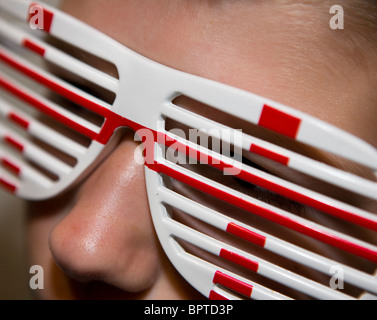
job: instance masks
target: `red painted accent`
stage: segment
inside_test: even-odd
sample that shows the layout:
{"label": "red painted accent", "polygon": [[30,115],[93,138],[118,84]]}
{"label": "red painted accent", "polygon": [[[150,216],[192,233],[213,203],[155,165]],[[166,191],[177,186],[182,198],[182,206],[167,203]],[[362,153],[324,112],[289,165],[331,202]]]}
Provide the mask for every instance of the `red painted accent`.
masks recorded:
{"label": "red painted accent", "polygon": [[15,60],[0,50],[0,59],[12,67],[57,93],[83,107],[104,117],[105,121],[99,134],[93,132],[71,120],[52,110],[48,106],[44,105],[25,95],[21,90],[9,85],[9,82],[0,78],[0,86],[4,87],[9,91],[18,96],[25,101],[29,103],[41,111],[88,137],[105,145],[111,137],[115,129],[121,126],[126,126],[131,128],[136,131],[142,128],[140,125],[115,113],[108,109],[85,98],[49,79],[41,75]]}
{"label": "red painted accent", "polygon": [[96,133],[78,124],[72,120],[64,116],[57,112],[52,109],[47,105],[18,88],[9,82],[5,80],[0,77],[0,86],[1,86],[8,91],[24,101],[47,115],[48,115],[64,124],[90,138],[95,139],[97,135]]}
{"label": "red painted accent", "polygon": [[[109,141],[113,134],[116,129],[120,127],[127,127],[131,129],[136,132],[141,129],[148,129],[143,126],[137,123],[119,115],[114,113],[110,110],[106,110],[107,117],[103,126],[100,133],[96,139],[96,141],[100,143],[105,144]],[[153,130],[151,130],[154,136],[156,142],[157,133]]]}
{"label": "red painted accent", "polygon": [[277,162],[282,164],[284,165],[288,165],[289,161],[289,158],[287,157],[271,151],[269,150],[254,144],[252,144],[250,148],[250,152],[257,154]]}
{"label": "red painted accent", "polygon": [[211,290],[209,295],[209,299],[212,300],[230,300],[228,299],[216,292],[212,290]]}
{"label": "red painted accent", "polygon": [[[99,134],[93,132],[71,120],[52,110],[47,106],[34,99],[6,81],[0,78],[0,85],[30,104],[73,129],[87,136],[92,139],[104,144],[108,141],[117,127],[122,126],[126,126],[131,128],[136,131],[144,127],[136,123],[120,116],[107,109],[84,98],[29,69],[0,51],[0,59],[54,91],[82,106],[105,117],[105,122]],[[241,170],[237,177],[282,195],[288,198],[313,207],[317,209],[373,230],[377,231],[377,222],[361,217],[349,212],[319,201],[264,179],[260,177]],[[182,151],[194,158],[200,159],[201,153],[184,145],[183,148],[179,148],[178,151]],[[222,171],[229,169],[229,166],[222,162],[218,163],[208,156],[208,163]],[[161,133],[159,137],[154,131],[155,140],[163,141],[167,146],[178,142],[171,139],[167,141],[166,136]],[[272,114],[279,112],[275,110]],[[266,106],[267,111],[270,107]],[[149,163],[150,167],[153,164]]]}
{"label": "red painted accent", "polygon": [[8,118],[13,122],[17,124],[23,128],[27,130],[30,124],[29,121],[26,120],[22,118],[22,117],[15,113],[12,112],[8,114]]}
{"label": "red painted accent", "polygon": [[32,51],[38,54],[39,55],[44,56],[45,52],[45,49],[37,44],[27,39],[24,39],[23,44],[24,47],[27,48]]}
{"label": "red painted accent", "polygon": [[4,158],[2,160],[1,158],[1,163],[4,167],[8,169],[17,175],[19,175],[21,171],[21,169],[17,166],[8,160]]}
{"label": "red painted accent", "polygon": [[0,178],[0,185],[2,186],[7,190],[12,193],[15,193],[17,190],[16,186],[10,183],[2,178]]}
{"label": "red painted accent", "polygon": [[18,151],[23,152],[24,148],[23,144],[19,142],[13,138],[9,136],[4,136],[4,138],[3,138],[5,142],[6,142],[10,145],[18,150]]}
{"label": "red painted accent", "polygon": [[[30,13],[27,20],[29,23],[30,21],[34,15],[39,14],[41,10],[43,13],[43,30],[49,33],[50,32],[52,23],[54,16],[53,12],[50,11],[44,7],[37,3],[31,3],[30,7],[28,12]],[[39,9],[34,12],[31,11],[33,11],[33,7],[37,7]]]}
{"label": "red painted accent", "polygon": [[222,285],[228,288],[246,296],[250,297],[252,293],[253,287],[254,286],[250,285],[223,273],[219,271],[216,271],[216,272],[213,279],[213,283]]}
{"label": "red painted accent", "polygon": [[163,173],[193,187],[217,198],[249,212],[257,215],[284,226],[303,234],[344,250],[377,263],[377,251],[376,251],[341,238],[335,235],[299,222],[284,215],[249,201],[241,197],[238,197],[216,188],[210,185],[200,181],[157,162],[152,165],[146,165],[151,169],[157,172]]}
{"label": "red painted accent", "polygon": [[285,135],[292,138],[296,138],[301,123],[300,119],[278,110],[265,104],[263,108],[259,121],[258,125],[270,129],[274,131]]}
{"label": "red painted accent", "polygon": [[[326,213],[347,221],[351,222],[372,230],[377,231],[377,222],[357,215],[353,213],[320,201],[275,183],[265,179],[256,174],[250,173],[244,170],[241,170],[236,176],[241,179],[248,182],[259,186],[266,189],[303,204],[310,206]],[[201,160],[201,152],[197,151],[170,138],[166,138],[165,134],[159,133],[158,136],[158,141],[168,146],[174,145],[179,152],[185,152],[185,154],[197,160]],[[208,164],[217,169],[224,172],[229,169],[229,166],[223,162],[215,161],[211,156],[207,156]]]}
{"label": "red painted accent", "polygon": [[266,237],[263,236],[249,230],[234,223],[229,223],[226,230],[227,232],[239,237],[247,241],[257,245],[261,247],[264,247],[266,242]]}
{"label": "red painted accent", "polygon": [[258,263],[238,254],[235,253],[222,248],[220,252],[220,257],[221,257],[235,263],[248,269],[254,272],[258,272],[259,265]]}

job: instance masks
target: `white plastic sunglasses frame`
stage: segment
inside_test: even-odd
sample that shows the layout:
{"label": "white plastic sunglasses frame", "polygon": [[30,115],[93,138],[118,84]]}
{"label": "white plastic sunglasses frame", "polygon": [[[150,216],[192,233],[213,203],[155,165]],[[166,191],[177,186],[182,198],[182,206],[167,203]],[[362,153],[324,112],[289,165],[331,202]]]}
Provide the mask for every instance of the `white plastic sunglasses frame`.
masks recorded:
{"label": "white plastic sunglasses frame", "polygon": [[[336,262],[293,245],[209,209],[198,203],[177,194],[164,186],[160,174],[165,174],[241,208],[304,234],[377,263],[377,248],[373,245],[319,225],[247,196],[185,169],[165,159],[157,142],[173,141],[184,145],[187,151],[195,150],[219,161],[217,167],[221,171],[233,166],[240,170],[240,177],[252,183],[258,180],[261,186],[377,232],[377,215],[319,194],[222,156],[167,132],[164,127],[165,116],[196,129],[223,129],[227,127],[174,105],[174,98],[184,95],[237,117],[307,144],[338,155],[367,166],[377,173],[377,152],[375,148],[355,137],[324,122],[296,110],[248,92],[166,67],[134,52],[100,32],[50,6],[44,5],[45,32],[112,63],[118,68],[119,80],[87,65],[0,18],[0,37],[40,55],[46,60],[67,69],[116,94],[115,102],[110,105],[61,80],[20,57],[8,48],[0,45],[0,61],[58,93],[104,117],[105,121],[102,127],[97,127],[61,108],[23,85],[0,74],[0,87],[39,110],[91,139],[92,143],[87,149],[44,126],[35,119],[28,116],[0,97],[0,116],[25,129],[31,135],[77,158],[77,165],[72,168],[42,151],[10,129],[0,127],[0,138],[20,151],[21,155],[55,173],[60,178],[55,182],[50,181],[31,168],[23,161],[1,149],[0,185],[22,198],[33,200],[50,198],[60,193],[88,172],[117,127],[125,126],[137,130],[145,128],[153,131],[155,139],[153,163],[146,163],[145,171],[148,194],[154,224],[161,243],[169,259],[186,280],[205,296],[214,299],[236,299],[240,294],[256,299],[286,299],[287,297],[185,252],[173,238],[183,239],[209,252],[241,265],[251,270],[316,298],[331,299],[348,299],[352,297],[290,272],[250,254],[200,233],[171,219],[163,204],[168,204],[220,229],[329,275],[331,268]],[[254,152],[302,172],[373,199],[377,200],[377,184],[373,182],[328,166],[244,133],[238,142],[241,149]],[[343,265],[346,280],[372,294],[377,294],[377,277]],[[25,22],[30,16],[30,8],[37,2],[18,0],[0,0],[0,9]],[[9,167],[18,177],[3,168]]]}

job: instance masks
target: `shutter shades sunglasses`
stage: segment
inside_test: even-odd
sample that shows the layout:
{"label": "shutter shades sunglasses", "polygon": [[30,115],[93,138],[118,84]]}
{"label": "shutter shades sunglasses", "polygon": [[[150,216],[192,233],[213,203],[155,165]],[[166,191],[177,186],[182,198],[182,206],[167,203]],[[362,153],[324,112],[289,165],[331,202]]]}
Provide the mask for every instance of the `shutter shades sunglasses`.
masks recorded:
{"label": "shutter shades sunglasses", "polygon": [[[304,206],[376,236],[377,228],[376,214],[282,177],[263,167],[263,161],[281,166],[344,190],[345,194],[357,194],[367,201],[377,201],[377,182],[370,180],[254,135],[251,127],[271,131],[278,137],[330,153],[368,168],[373,175],[377,176],[377,150],[358,138],[312,116],[248,92],[164,66],[138,54],[98,31],[51,6],[25,0],[0,0],[0,141],[0,186],[20,197],[29,200],[42,200],[59,194],[91,172],[117,128],[131,128],[142,142],[147,192],[154,225],[164,251],[174,266],[189,283],[205,296],[212,299],[291,299],[291,289],[316,299],[351,299],[377,296],[377,245],[359,237],[360,232],[343,232],[312,220],[284,207],[253,195],[247,188],[254,188]],[[318,252],[299,241],[285,239],[284,233],[272,230],[288,230],[316,243],[335,248],[375,267],[371,273]],[[339,267],[345,282],[358,289],[362,294],[353,296],[309,276],[288,268],[281,260],[304,266],[330,280],[334,273],[334,267]],[[116,71],[110,74],[80,58],[80,51],[113,66]],[[177,102],[183,98],[204,105],[211,112],[202,112],[203,108],[187,108]],[[184,221],[181,216],[188,216],[217,232],[208,232]],[[241,215],[256,217],[275,227],[264,230],[263,225],[250,223]],[[223,119],[236,119],[241,125],[236,128]],[[263,160],[258,166],[243,154]],[[257,252],[268,252],[276,258],[271,259]],[[97,90],[89,90],[82,82],[88,83]],[[189,192],[180,192],[180,186],[188,188]],[[204,198],[218,204],[211,207]],[[235,218],[232,212],[242,212]]]}

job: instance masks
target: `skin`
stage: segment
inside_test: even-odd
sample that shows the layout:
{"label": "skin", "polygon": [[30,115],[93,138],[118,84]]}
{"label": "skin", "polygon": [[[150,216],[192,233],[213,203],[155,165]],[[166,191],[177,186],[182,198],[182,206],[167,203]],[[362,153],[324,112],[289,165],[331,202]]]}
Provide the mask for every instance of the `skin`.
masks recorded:
{"label": "skin", "polygon": [[[137,52],[168,66],[238,87],[283,103],[327,121],[363,139],[377,147],[376,131],[377,113],[376,105],[377,67],[376,51],[371,43],[354,35],[349,25],[343,30],[332,30],[329,26],[329,5],[318,6],[286,2],[282,5],[276,5],[275,1],[258,1],[252,5],[246,1],[215,1],[119,0],[64,0],[62,9],[100,30]],[[99,298],[154,299],[178,299],[201,298],[176,272],[166,258],[157,240],[150,217],[142,167],[134,161],[134,152],[138,144],[133,141],[133,133],[127,133],[116,142],[117,146],[93,173],[76,188],[57,198],[48,201],[29,204],[28,237],[31,264],[43,265],[45,272],[45,289],[39,292],[41,298],[54,299]],[[190,106],[191,101],[181,101]],[[362,43],[365,50],[359,51]]]}

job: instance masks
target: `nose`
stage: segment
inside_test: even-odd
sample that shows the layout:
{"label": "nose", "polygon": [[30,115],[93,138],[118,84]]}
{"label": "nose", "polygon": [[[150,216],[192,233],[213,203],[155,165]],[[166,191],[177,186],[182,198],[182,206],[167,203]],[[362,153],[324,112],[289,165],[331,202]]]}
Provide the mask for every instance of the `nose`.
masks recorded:
{"label": "nose", "polygon": [[49,243],[52,254],[56,262],[63,271],[74,279],[85,282],[96,281],[101,281],[129,292],[136,292],[144,290],[150,286],[155,279],[159,268],[158,251],[158,244],[154,231],[150,215],[144,178],[144,168],[135,158],[136,143],[130,139],[125,139],[80,187],[77,196],[77,200],[71,211],[59,222],[50,235]]}

